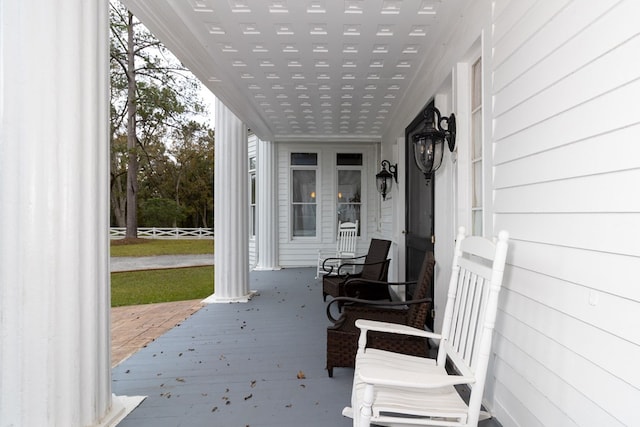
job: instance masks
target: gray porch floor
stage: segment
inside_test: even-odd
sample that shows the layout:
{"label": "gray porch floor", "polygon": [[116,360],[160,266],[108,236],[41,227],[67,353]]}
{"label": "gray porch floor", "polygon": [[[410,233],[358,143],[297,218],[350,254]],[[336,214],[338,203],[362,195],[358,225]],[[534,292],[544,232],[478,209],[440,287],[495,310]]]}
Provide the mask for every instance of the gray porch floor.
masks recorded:
{"label": "gray porch floor", "polygon": [[[314,280],[315,269],[302,268],[268,272],[254,272],[250,274],[251,289],[260,292],[250,302],[243,304],[214,304],[206,306],[113,369],[113,392],[117,395],[141,395],[148,396],[119,426],[151,427],[218,426],[228,427],[351,426],[351,420],[341,416],[342,407],[349,404],[353,369],[335,368],[333,378],[328,378],[325,368],[326,320],[319,281]],[[494,421],[481,424],[487,427],[499,425]]]}

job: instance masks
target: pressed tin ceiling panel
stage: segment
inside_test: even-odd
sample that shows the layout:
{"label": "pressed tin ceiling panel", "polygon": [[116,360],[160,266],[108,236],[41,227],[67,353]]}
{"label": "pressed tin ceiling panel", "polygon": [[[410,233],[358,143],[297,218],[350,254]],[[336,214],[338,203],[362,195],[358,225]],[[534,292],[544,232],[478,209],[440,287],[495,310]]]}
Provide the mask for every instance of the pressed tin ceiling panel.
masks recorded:
{"label": "pressed tin ceiling panel", "polygon": [[[378,140],[425,60],[425,51],[435,42],[430,32],[442,3],[437,0],[168,0],[124,0],[134,13],[190,67],[202,81],[250,127],[262,130],[263,135],[276,140],[330,139],[339,140]],[[194,52],[188,53],[191,47],[198,47],[198,59]]]}

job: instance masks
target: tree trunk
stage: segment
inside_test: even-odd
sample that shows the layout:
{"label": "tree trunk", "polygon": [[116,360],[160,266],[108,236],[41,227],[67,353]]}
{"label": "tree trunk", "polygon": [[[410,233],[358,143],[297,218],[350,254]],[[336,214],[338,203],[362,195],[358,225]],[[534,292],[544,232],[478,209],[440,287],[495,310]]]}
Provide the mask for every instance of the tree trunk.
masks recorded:
{"label": "tree trunk", "polygon": [[123,197],[124,193],[122,186],[121,177],[117,177],[111,189],[111,204],[113,212],[117,227],[126,227],[126,197]]}
{"label": "tree trunk", "polygon": [[137,199],[138,183],[137,179],[138,167],[137,143],[136,130],[136,116],[137,108],[136,99],[135,58],[134,51],[135,47],[134,43],[133,16],[129,11],[128,16],[128,41],[127,64],[128,89],[127,104],[127,137],[128,159],[127,181],[126,228],[126,238],[137,238]]}

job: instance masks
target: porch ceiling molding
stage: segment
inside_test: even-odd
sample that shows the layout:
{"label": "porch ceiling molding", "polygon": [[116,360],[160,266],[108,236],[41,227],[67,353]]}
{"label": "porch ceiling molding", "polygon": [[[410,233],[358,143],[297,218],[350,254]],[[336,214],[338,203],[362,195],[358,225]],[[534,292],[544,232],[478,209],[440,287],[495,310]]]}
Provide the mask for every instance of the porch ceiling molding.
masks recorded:
{"label": "porch ceiling molding", "polygon": [[407,119],[396,114],[407,98],[412,104],[425,103],[410,96],[416,81],[423,81],[430,62],[428,54],[440,42],[434,29],[441,26],[440,17],[455,14],[463,0],[263,0],[193,0],[183,1],[161,0],[124,0],[125,5],[233,112],[261,139],[275,141],[379,141],[395,118]]}

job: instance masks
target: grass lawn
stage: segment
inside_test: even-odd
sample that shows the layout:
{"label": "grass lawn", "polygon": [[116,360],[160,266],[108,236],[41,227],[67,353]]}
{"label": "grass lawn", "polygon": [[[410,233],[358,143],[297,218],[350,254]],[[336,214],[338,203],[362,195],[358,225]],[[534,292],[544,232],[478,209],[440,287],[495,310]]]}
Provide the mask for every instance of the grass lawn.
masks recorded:
{"label": "grass lawn", "polygon": [[111,273],[111,307],[131,305],[199,299],[203,299],[213,293],[214,273],[213,266],[200,267],[139,271],[115,273]]}
{"label": "grass lawn", "polygon": [[213,240],[209,239],[195,239],[191,240],[183,239],[119,239],[117,240],[111,240],[111,256],[118,257],[154,256],[159,255],[205,254],[212,254],[214,251]]}
{"label": "grass lawn", "polygon": [[[111,273],[111,307],[197,299],[203,299],[212,294],[214,285],[214,266],[196,267]],[[162,255],[213,254],[213,240],[203,239],[184,240],[180,239],[124,239],[111,241],[111,257],[138,257]]]}

